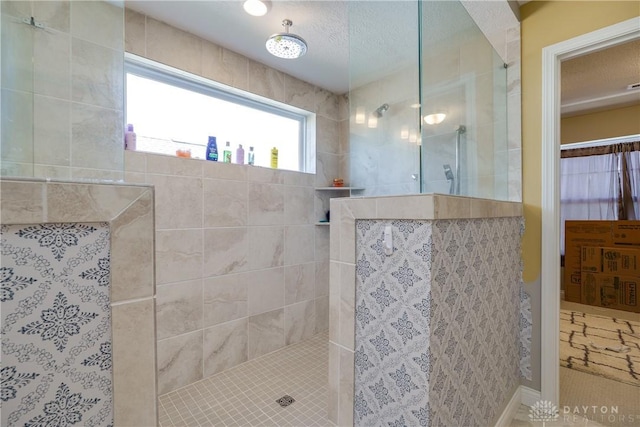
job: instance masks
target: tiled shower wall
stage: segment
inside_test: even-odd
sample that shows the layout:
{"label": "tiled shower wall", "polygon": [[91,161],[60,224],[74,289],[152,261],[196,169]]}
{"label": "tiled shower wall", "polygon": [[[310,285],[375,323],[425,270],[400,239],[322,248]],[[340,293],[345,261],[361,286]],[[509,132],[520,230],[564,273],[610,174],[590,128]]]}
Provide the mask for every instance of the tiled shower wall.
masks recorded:
{"label": "tiled shower wall", "polygon": [[[423,97],[426,108],[460,102],[466,95],[458,90],[444,90],[455,79],[462,81],[473,72],[473,80],[468,83],[473,93],[466,94],[477,103],[470,107],[475,110],[475,123],[458,123],[455,116],[459,111],[450,111],[448,120],[437,126],[423,126],[423,149],[427,146],[423,179],[427,182],[426,192],[448,194],[449,186],[441,165],[449,162],[453,167],[455,130],[459,124],[466,124],[467,132],[463,137],[463,144],[477,147],[474,151],[476,155],[467,162],[477,171],[477,179],[463,180],[462,185],[477,186],[477,191],[468,193],[472,196],[504,200],[521,201],[521,99],[520,76],[520,26],[512,16],[503,22],[486,22],[501,38],[501,44],[493,46],[475,33],[470,41],[463,34],[447,43],[437,42],[423,48]],[[418,182],[410,176],[420,171],[416,144],[400,138],[401,126],[406,126],[409,133],[419,133],[417,110],[404,107],[418,102],[417,71],[414,67],[399,71],[380,80],[358,87],[350,92],[351,110],[351,170],[353,184],[366,189],[359,195],[414,194],[420,191]],[[369,113],[386,101],[393,107],[379,121],[376,130],[355,122],[355,112],[359,106]],[[504,109],[504,70],[494,71],[492,60],[495,55],[493,47],[508,66],[506,73],[506,113]],[[499,2],[481,7],[503,18],[494,8],[509,7]],[[488,12],[482,15],[471,15],[476,19],[488,18]],[[500,107],[492,111],[493,104]],[[500,89],[492,93],[494,86]]]}
{"label": "tiled shower wall", "polygon": [[328,328],[328,229],[314,226],[314,175],[295,172],[126,151],[126,180],[153,184],[156,192],[156,250],[158,369],[159,393],[163,394],[289,344],[296,343]]}
{"label": "tiled shower wall", "polygon": [[[419,98],[418,75],[417,66],[404,69],[384,78],[357,88],[349,93],[351,114],[350,127],[350,144],[351,154],[350,158],[352,185],[365,189],[357,195],[368,196],[391,194],[415,194],[420,192],[419,180],[412,179],[412,174],[420,173],[419,148],[416,144],[400,138],[400,131],[404,126],[413,137],[419,134],[419,119],[418,110],[409,106],[417,103]],[[386,103],[390,105],[390,109],[379,119],[377,128],[369,128],[366,122],[361,124],[356,123],[356,111],[363,110],[368,113]]]}
{"label": "tiled shower wall", "polygon": [[[64,179],[122,179],[123,161],[123,41],[124,9],[111,2],[95,1],[57,1],[2,1],[2,119],[1,176],[46,177]],[[43,24],[46,29],[39,29],[22,23],[22,19],[31,17]]]}
{"label": "tiled shower wall", "polygon": [[[521,218],[513,218],[418,221],[412,220],[381,221],[363,220],[357,221],[355,382],[354,419],[356,425],[388,424],[399,425],[488,425],[495,420],[519,383],[519,315],[521,280],[519,257]],[[385,256],[382,246],[384,225],[391,225],[394,242],[394,254]]]}
{"label": "tiled shower wall", "polygon": [[159,21],[126,8],[125,39],[126,51],[250,92],[316,113],[316,175],[134,152],[125,152],[125,177],[127,181],[154,184],[156,191],[156,218],[158,301],[157,305],[159,393],[163,394],[250,359],[309,337],[328,328],[329,229],[313,225],[328,207],[326,196],[314,191],[314,187],[328,186],[335,177],[344,176],[340,167],[347,162],[348,127],[346,98],[338,96]]}

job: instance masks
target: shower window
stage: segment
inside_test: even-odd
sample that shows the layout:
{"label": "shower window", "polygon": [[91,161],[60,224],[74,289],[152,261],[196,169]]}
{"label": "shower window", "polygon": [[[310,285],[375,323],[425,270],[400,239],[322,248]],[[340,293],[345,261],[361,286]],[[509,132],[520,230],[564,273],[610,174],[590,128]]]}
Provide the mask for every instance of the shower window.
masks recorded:
{"label": "shower window", "polygon": [[176,154],[178,150],[189,151],[192,158],[204,159],[209,136],[215,136],[220,159],[228,140],[232,154],[232,161],[236,164],[236,150],[241,143],[247,157],[251,146],[255,155],[255,165],[269,167],[272,147],[278,148],[278,168],[306,172],[314,172],[308,153],[315,151],[309,148],[313,141],[312,130],[314,118],[312,113],[228,87],[215,82],[131,55],[125,64],[126,80],[126,124],[133,124],[137,137],[137,151],[167,154]]}

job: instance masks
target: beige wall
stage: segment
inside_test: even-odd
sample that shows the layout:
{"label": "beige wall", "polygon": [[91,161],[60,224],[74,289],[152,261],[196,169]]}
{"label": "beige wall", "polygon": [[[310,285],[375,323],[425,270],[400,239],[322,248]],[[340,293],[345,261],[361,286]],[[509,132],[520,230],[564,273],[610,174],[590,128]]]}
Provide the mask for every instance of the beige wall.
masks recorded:
{"label": "beige wall", "polygon": [[561,119],[561,144],[596,140],[617,137],[640,134],[640,105],[631,106],[565,118]]}
{"label": "beige wall", "polygon": [[156,272],[158,298],[156,314],[158,347],[158,391],[163,394],[253,358],[303,340],[328,329],[329,299],[329,228],[314,225],[328,207],[327,195],[314,192],[315,187],[328,186],[348,161],[348,115],[346,99],[151,18],[126,9],[125,39],[127,51],[228,85],[316,113],[316,175],[130,151],[125,152],[125,177],[127,181],[153,184],[156,192]]}
{"label": "beige wall", "polygon": [[525,227],[522,244],[522,256],[524,264],[523,278],[526,292],[530,295],[533,321],[531,361],[533,381],[522,381],[530,387],[539,391],[541,382],[540,375],[541,338],[540,322],[541,316],[540,285],[541,251],[541,170],[542,138],[541,132],[542,118],[542,49],[546,47],[598,29],[612,25],[640,15],[640,3],[621,1],[588,1],[584,2],[562,1],[532,1],[520,7],[522,46],[522,132],[523,196]]}
{"label": "beige wall", "polygon": [[526,228],[523,240],[524,280],[529,282],[537,279],[540,273],[541,253],[541,164],[542,141],[541,137],[542,87],[542,48],[640,15],[640,3],[631,1],[591,1],[587,2],[543,1],[532,1],[521,7],[522,31],[522,100],[523,170],[523,194]]}

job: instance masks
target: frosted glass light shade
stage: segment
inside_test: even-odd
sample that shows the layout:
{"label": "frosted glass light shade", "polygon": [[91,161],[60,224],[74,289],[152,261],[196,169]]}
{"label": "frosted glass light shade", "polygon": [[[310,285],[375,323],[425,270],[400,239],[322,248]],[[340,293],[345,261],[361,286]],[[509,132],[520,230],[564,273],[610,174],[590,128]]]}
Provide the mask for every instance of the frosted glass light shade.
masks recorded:
{"label": "frosted glass light shade", "polygon": [[249,14],[253,16],[263,16],[267,13],[268,9],[266,3],[260,0],[246,0],[243,5],[244,10]]}
{"label": "frosted glass light shade", "polygon": [[433,125],[442,123],[446,117],[446,113],[433,113],[435,114],[430,114],[424,117],[425,124],[426,123],[430,125]]}

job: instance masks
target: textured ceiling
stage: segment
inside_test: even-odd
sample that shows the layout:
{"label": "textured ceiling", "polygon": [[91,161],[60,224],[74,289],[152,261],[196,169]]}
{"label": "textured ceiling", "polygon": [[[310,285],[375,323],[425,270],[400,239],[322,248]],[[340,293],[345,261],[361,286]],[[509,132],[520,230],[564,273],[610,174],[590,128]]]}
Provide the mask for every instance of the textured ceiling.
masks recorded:
{"label": "textured ceiling", "polygon": [[[349,89],[349,77],[354,88],[417,61],[418,43],[418,7],[416,1],[352,1],[342,0],[320,1],[305,0],[299,1],[272,0],[268,14],[262,17],[254,17],[243,12],[242,0],[222,1],[169,1],[126,0],[127,7],[192,33],[282,71],[336,93],[346,93]],[[283,31],[282,22],[286,17],[294,22],[290,31],[305,39],[309,47],[308,53],[295,61],[276,58],[267,53],[264,43],[271,34]],[[436,42],[451,37],[454,33],[475,25],[469,17],[452,22],[448,15],[450,11],[445,2],[432,2],[429,6],[430,15],[428,32],[429,42]],[[497,22],[502,23],[504,17],[499,15],[500,4],[507,2],[485,1],[483,7],[473,6],[474,1],[467,1],[465,6],[483,14],[487,29]],[[502,54],[504,38],[489,35],[495,48]],[[349,16],[349,3],[357,5],[358,12]],[[369,54],[375,49],[376,55]],[[509,11],[509,6],[501,9]]]}
{"label": "textured ceiling", "polygon": [[627,90],[628,85],[640,83],[640,40],[636,40],[561,62],[561,99],[563,116],[582,114],[615,106],[620,107],[627,105],[640,104],[640,88],[632,91]]}
{"label": "textured ceiling", "polygon": [[[346,1],[271,1],[269,13],[261,17],[250,16],[243,10],[242,1],[158,1],[136,0],[126,2],[126,7],[130,8],[216,43],[276,69],[317,85],[336,93],[348,92],[349,69],[348,22]],[[305,56],[295,60],[280,59],[272,56],[265,49],[266,39],[272,34],[285,31],[281,21],[286,18],[294,22],[289,32],[299,35],[308,43],[309,51]]]}
{"label": "textured ceiling", "polygon": [[[417,3],[398,1],[364,1],[358,3],[358,16],[349,18],[349,0],[318,1],[308,0],[291,1],[271,0],[269,13],[262,17],[253,17],[244,12],[241,0],[225,1],[151,0],[126,0],[126,6],[223,46],[269,66],[336,93],[347,93],[350,79],[354,87],[379,78],[409,63],[415,63],[417,52]],[[601,108],[605,102],[608,106],[640,101],[637,96],[619,97],[626,85],[640,81],[640,50],[637,43],[610,49],[562,62],[562,101],[564,115]],[[491,29],[515,22],[508,9],[494,1],[462,1],[463,5],[475,19],[498,53],[504,57],[504,37]],[[264,43],[271,34],[283,31],[282,22],[285,17],[294,21],[290,31],[304,38],[310,47],[308,53],[300,59],[290,60],[276,58],[267,53]],[[470,19],[459,19],[453,23],[438,11],[446,2],[435,2],[429,6],[431,16],[427,18],[430,44],[449,37],[455,29],[475,25]],[[370,50],[376,50],[376,55],[371,55]]]}

